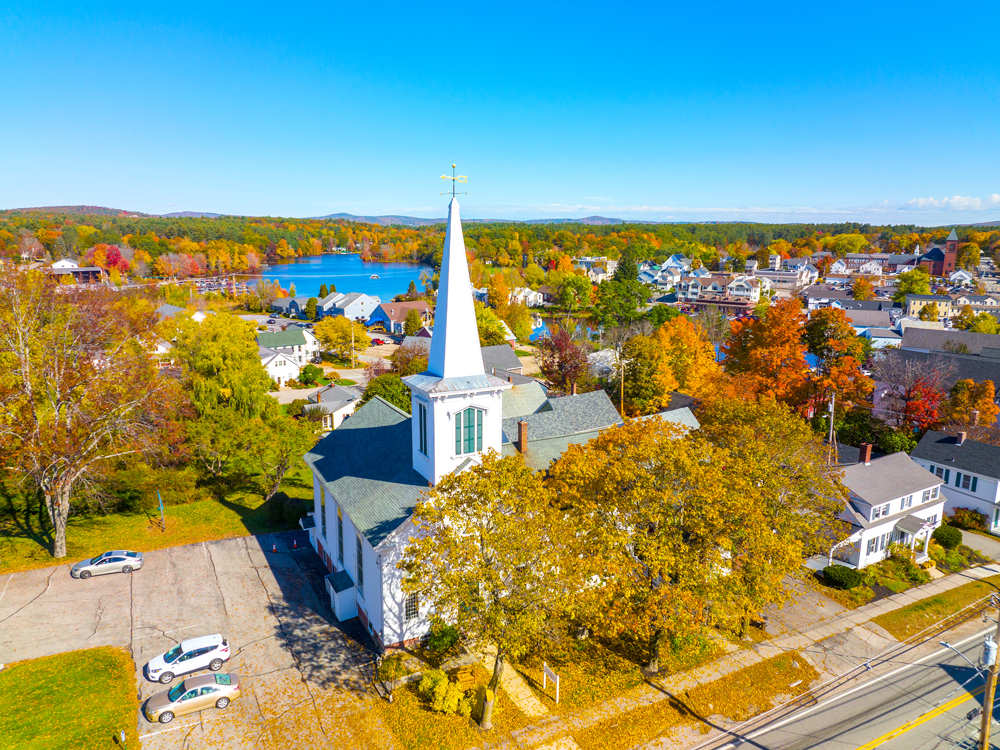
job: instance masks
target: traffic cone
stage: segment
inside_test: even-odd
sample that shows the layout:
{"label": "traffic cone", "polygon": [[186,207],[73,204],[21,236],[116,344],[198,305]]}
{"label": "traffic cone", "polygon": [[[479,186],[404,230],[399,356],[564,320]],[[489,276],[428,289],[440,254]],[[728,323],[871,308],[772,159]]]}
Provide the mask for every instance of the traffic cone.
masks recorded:
{"label": "traffic cone", "polygon": [[273,553],[277,553],[278,552],[277,547],[275,542],[273,542],[272,545],[272,551]]}
{"label": "traffic cone", "polygon": [[293,539],[293,549],[298,549],[297,543],[297,539]]}

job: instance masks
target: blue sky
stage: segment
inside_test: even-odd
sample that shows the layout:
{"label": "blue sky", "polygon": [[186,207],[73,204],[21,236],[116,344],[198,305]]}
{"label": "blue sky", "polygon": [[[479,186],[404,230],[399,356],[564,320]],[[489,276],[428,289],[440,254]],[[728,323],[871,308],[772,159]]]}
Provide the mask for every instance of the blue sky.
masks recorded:
{"label": "blue sky", "polygon": [[470,179],[462,210],[466,217],[533,218],[600,215],[655,220],[856,221],[935,224],[1000,220],[1000,58],[991,32],[1000,18],[997,4],[647,4],[448,3],[275,5],[159,3],[153,8],[93,3],[30,4],[13,1],[0,9],[0,207],[76,204],[101,205],[153,213],[187,210],[311,217],[336,212],[445,216],[442,175],[454,161]]}

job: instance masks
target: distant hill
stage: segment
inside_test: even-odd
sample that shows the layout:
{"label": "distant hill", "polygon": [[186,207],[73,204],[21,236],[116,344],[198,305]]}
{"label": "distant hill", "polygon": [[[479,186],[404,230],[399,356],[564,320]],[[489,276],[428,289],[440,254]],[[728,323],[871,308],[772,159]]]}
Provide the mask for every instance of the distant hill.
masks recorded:
{"label": "distant hill", "polygon": [[[434,219],[396,215],[370,216],[363,216],[344,213],[337,213],[324,216],[311,218],[322,219],[343,220],[366,223],[377,224],[384,226],[394,225],[411,226],[430,226],[447,222],[445,217]],[[539,224],[575,224],[598,225],[621,224],[625,223],[622,219],[597,216],[592,216],[584,218],[558,218],[525,220],[511,219],[462,218],[465,223],[516,223]]]}
{"label": "distant hill", "polygon": [[1000,226],[1000,221],[994,221],[990,222],[985,222],[968,225],[975,227],[991,227]]}
{"label": "distant hill", "polygon": [[165,218],[217,218],[226,214],[184,211],[182,212],[175,212],[160,215]]}
{"label": "distant hill", "polygon": [[32,207],[8,209],[2,211],[2,213],[27,212],[58,213],[76,215],[96,215],[120,217],[125,216],[151,216],[141,212],[96,206],[75,205],[77,206],[58,206]]}

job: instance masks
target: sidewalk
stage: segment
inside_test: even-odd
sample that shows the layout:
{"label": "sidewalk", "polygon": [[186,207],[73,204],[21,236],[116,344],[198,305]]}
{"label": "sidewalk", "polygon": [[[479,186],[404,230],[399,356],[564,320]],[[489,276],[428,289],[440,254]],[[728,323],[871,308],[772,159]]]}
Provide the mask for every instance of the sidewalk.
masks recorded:
{"label": "sidewalk", "polygon": [[[512,742],[494,738],[491,745],[498,742],[504,747],[560,750],[574,748],[577,743],[567,735],[644,706],[656,703],[788,651],[797,651],[822,671],[845,671],[896,642],[886,631],[870,621],[877,616],[977,580],[1000,574],[1000,564],[994,563],[947,576],[899,594],[836,615],[802,632],[795,632],[730,653],[709,664],[640,686],[614,699],[568,714],[546,716],[530,726],[512,732]],[[537,716],[534,706],[525,701],[522,690],[508,690],[508,694],[527,716]],[[645,750],[654,750],[677,745],[677,736],[671,739],[671,744],[663,745],[664,737],[658,737],[641,746]],[[531,689],[514,673],[530,695]],[[515,671],[508,667],[504,676]],[[532,693],[531,700],[539,703]]]}

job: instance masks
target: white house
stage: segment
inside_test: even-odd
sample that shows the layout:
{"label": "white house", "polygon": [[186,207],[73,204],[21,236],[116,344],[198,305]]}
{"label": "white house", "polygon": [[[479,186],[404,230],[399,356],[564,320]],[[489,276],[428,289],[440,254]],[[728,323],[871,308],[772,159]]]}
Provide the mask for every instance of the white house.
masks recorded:
{"label": "white house", "polygon": [[843,259],[838,259],[832,263],[827,272],[832,275],[837,275],[848,274],[850,271],[847,261]]}
{"label": "white house", "polygon": [[516,287],[511,294],[511,302],[523,304],[529,307],[541,307],[544,303],[543,295],[539,292],[526,287]]}
{"label": "white house", "polygon": [[936,475],[943,484],[942,488],[945,498],[945,511],[957,508],[969,508],[983,514],[991,531],[1000,531],[1000,447],[968,439],[965,432],[960,432],[956,435],[948,435],[942,432],[928,431],[911,455],[915,461]]}
{"label": "white house", "polygon": [[340,426],[342,422],[354,412],[362,394],[360,390],[350,387],[335,385],[329,385],[315,391],[308,397],[308,401],[316,406],[309,406],[305,408],[317,410],[323,414],[321,421],[324,431],[333,430]]}
{"label": "white house", "polygon": [[359,320],[366,321],[368,318],[381,303],[380,298],[360,293],[332,293],[318,302],[317,307],[317,318],[333,315],[344,316],[351,320]]}
{"label": "white house", "polygon": [[330,572],[325,581],[335,615],[342,620],[356,616],[382,649],[404,645],[427,636],[430,626],[430,606],[402,590],[402,572],[396,567],[414,533],[413,511],[429,487],[451,472],[460,472],[480,462],[483,452],[493,449],[505,456],[520,452],[531,468],[544,471],[569,445],[587,442],[605,428],[622,423],[604,390],[550,399],[535,381],[519,385],[486,373],[478,336],[458,203],[453,197],[449,207],[434,332],[430,345],[427,371],[404,378],[411,392],[411,415],[375,396],[319,442],[304,458],[314,477],[314,511],[302,525],[310,530],[310,541]]}
{"label": "white house", "polygon": [[757,304],[760,300],[761,288],[761,280],[750,276],[736,276],[726,287],[727,293],[732,296],[749,301],[753,304]]}
{"label": "white house", "polygon": [[291,358],[280,352],[259,345],[259,353],[261,362],[271,379],[281,386],[290,380],[297,379],[300,369],[299,365]]}
{"label": "white house", "polygon": [[974,279],[973,275],[968,271],[964,269],[958,269],[950,274],[949,281],[956,284],[972,284]]}
{"label": "white house", "polygon": [[840,462],[843,467],[842,484],[849,490],[849,497],[840,518],[851,525],[848,536],[833,546],[829,554],[830,560],[858,569],[887,558],[890,543],[899,543],[914,549],[917,541],[923,541],[923,551],[916,556],[918,561],[927,560],[927,545],[933,531],[942,522],[945,497],[940,491],[942,480],[902,452],[872,459],[872,444],[863,444],[859,449],[841,445]]}
{"label": "white house", "polygon": [[284,331],[259,333],[257,339],[259,346],[269,349],[284,355],[300,368],[308,364],[311,360],[319,355],[319,345],[317,340],[311,332],[297,326],[289,326]]}
{"label": "white house", "polygon": [[50,267],[53,269],[62,269],[79,268],[79,263],[75,260],[67,258],[63,258],[52,263]]}
{"label": "white house", "polygon": [[860,265],[857,270],[858,273],[864,275],[882,275],[882,266],[877,260],[870,260]]}

